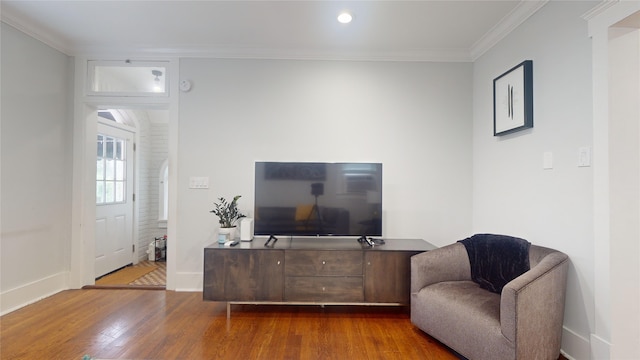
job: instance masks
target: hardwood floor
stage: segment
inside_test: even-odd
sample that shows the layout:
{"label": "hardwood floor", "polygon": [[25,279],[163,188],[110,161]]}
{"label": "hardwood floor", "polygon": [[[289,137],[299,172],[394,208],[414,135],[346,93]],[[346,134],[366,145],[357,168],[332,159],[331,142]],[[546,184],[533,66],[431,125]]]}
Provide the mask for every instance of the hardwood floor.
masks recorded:
{"label": "hardwood floor", "polygon": [[226,303],[203,302],[202,293],[132,290],[104,290],[90,289],[65,291],[4,316],[0,320],[0,359],[81,359],[85,354],[102,359],[432,359],[458,359],[453,352],[411,325],[406,309],[390,307],[302,306],[270,306],[232,305],[231,320],[226,319]]}

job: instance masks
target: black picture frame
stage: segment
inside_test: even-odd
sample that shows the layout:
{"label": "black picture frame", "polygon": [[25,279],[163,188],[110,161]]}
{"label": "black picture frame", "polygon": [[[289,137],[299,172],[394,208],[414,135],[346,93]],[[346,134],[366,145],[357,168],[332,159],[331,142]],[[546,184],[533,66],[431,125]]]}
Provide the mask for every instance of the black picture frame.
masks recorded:
{"label": "black picture frame", "polygon": [[501,136],[525,129],[533,127],[533,60],[526,60],[507,71],[493,80],[494,122],[494,136]]}

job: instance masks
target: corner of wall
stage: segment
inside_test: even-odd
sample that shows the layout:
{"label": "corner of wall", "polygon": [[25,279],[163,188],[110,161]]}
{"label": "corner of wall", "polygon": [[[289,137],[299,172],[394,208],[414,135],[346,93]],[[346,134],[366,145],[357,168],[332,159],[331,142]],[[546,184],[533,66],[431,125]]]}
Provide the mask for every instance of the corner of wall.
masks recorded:
{"label": "corner of wall", "polygon": [[579,335],[566,327],[563,327],[561,353],[569,359],[588,359],[592,358],[589,339]]}
{"label": "corner of wall", "polygon": [[176,272],[175,291],[182,292],[201,292],[203,289],[203,272]]}
{"label": "corner of wall", "polygon": [[606,340],[592,333],[591,338],[591,359],[596,359],[603,360],[610,359],[611,350],[612,344]]}

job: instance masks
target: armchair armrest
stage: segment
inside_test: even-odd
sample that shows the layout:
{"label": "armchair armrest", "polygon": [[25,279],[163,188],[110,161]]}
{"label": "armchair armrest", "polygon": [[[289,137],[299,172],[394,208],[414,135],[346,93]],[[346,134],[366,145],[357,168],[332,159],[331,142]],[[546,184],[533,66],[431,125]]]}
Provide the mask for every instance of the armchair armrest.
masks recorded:
{"label": "armchair armrest", "polygon": [[470,267],[468,256],[465,247],[460,243],[455,243],[440,248],[415,255],[411,259],[411,293],[415,293],[426,286],[440,282],[448,281],[471,280]]}
{"label": "armchair armrest", "polygon": [[557,251],[549,254],[527,272],[506,284],[502,291],[501,298],[500,313],[501,329],[504,336],[510,341],[518,344],[518,354],[534,349],[548,348],[551,353],[555,347],[559,348],[564,312],[566,285],[566,279],[569,263],[567,254]]}

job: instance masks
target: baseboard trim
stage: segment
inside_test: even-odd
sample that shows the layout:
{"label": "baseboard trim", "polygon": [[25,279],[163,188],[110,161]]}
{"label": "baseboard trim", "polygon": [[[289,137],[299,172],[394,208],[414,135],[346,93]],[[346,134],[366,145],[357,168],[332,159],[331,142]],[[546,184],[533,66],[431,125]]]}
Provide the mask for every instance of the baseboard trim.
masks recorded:
{"label": "baseboard trim", "polygon": [[590,338],[591,340],[591,359],[607,360],[610,359],[611,353],[611,348],[612,344],[608,341],[600,337],[595,334],[591,334]]}
{"label": "baseboard trim", "polygon": [[203,272],[177,272],[175,277],[176,281],[175,291],[182,292],[198,292],[203,291]]}
{"label": "baseboard trim", "polygon": [[563,356],[570,360],[579,359],[588,359],[592,358],[591,353],[590,343],[588,339],[576,333],[570,329],[563,327],[562,340],[561,352]]}
{"label": "baseboard trim", "polygon": [[0,315],[4,315],[19,309],[27,305],[31,304],[62,291],[69,289],[68,282],[69,272],[65,271],[32,282],[4,292],[0,293]]}

